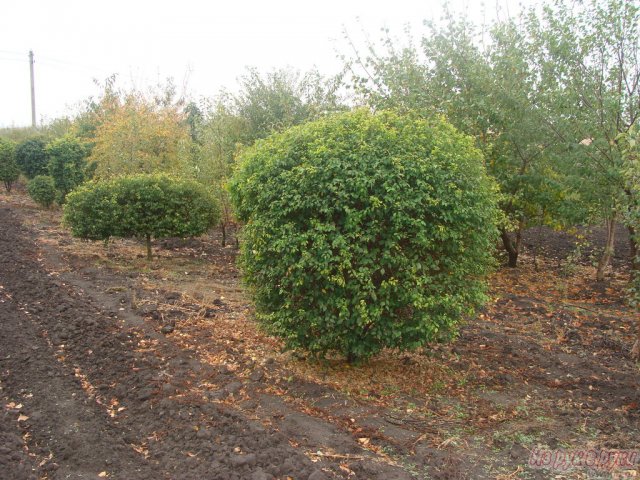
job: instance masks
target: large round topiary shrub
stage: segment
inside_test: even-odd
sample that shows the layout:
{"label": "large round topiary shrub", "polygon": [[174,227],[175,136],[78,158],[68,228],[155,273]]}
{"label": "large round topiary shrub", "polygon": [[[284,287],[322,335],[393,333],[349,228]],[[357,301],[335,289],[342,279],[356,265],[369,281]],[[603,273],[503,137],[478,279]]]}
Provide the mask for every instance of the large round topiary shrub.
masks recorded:
{"label": "large round topiary shrub", "polygon": [[55,201],[57,193],[52,176],[38,175],[28,182],[27,187],[28,193],[33,200],[40,205],[48,209]]}
{"label": "large round topiary shrub", "polygon": [[376,114],[360,110],[313,122],[271,137],[246,150],[229,187],[239,216],[245,223],[241,260],[247,281],[253,291],[259,318],[268,330],[284,338],[290,347],[302,347],[320,355],[333,351],[343,353],[350,361],[367,358],[386,347],[412,349],[452,335],[455,325],[484,301],[485,277],[493,263],[497,214],[495,186],[485,173],[481,154],[473,145],[473,141],[441,119],[425,120],[385,112]]}
{"label": "large round topiary shrub", "polygon": [[146,241],[148,259],[152,257],[151,242],[152,238],[181,237],[201,235],[218,222],[220,217],[219,208],[215,200],[205,187],[195,181],[175,178],[165,175],[140,174],[131,176],[115,178],[110,180],[89,182],[67,195],[64,211],[64,221],[71,229],[72,235],[81,238],[95,240],[107,240],[111,237],[129,238],[136,237]]}

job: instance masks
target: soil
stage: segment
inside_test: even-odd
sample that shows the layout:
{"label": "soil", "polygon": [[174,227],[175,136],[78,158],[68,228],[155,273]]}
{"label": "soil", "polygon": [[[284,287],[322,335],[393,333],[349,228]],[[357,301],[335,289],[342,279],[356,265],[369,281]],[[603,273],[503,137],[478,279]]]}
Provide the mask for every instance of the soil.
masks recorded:
{"label": "soil", "polygon": [[[154,262],[144,260],[144,246],[132,240],[117,241],[107,246],[75,240],[61,227],[59,211],[40,211],[22,195],[0,195],[0,433],[0,479],[114,478],[119,479],[319,479],[611,478],[612,473],[577,469],[563,473],[532,468],[527,461],[534,448],[640,449],[640,367],[628,357],[639,321],[636,311],[626,305],[623,295],[628,276],[623,257],[616,258],[605,283],[592,283],[593,269],[583,256],[569,262],[576,243],[574,237],[547,231],[530,231],[520,268],[499,270],[491,280],[491,301],[477,317],[466,320],[456,341],[412,353],[386,352],[366,365],[353,367],[336,357],[318,363],[299,352],[283,352],[281,342],[262,333],[252,319],[253,308],[235,266],[235,238],[222,248],[218,231],[199,239],[156,241]],[[594,246],[598,241],[598,230],[584,230]]]}
{"label": "soil", "polygon": [[[3,204],[0,208],[0,273],[0,293],[1,397],[5,406],[1,426],[0,477],[8,479],[35,478],[87,478],[152,479],[171,478],[243,479],[296,478],[316,480],[344,476],[336,461],[320,459],[314,462],[290,444],[290,438],[305,435],[312,419],[299,416],[296,431],[287,436],[230,406],[211,401],[191,388],[215,383],[217,388],[209,398],[235,397],[243,389],[252,387],[222,365],[218,368],[200,363],[193,350],[179,348],[152,329],[127,306],[98,291],[106,284],[96,282],[97,289],[90,288],[82,273],[63,275],[47,269],[29,229],[23,227],[17,214]],[[390,467],[382,469],[370,478],[408,478]],[[354,450],[351,435],[337,435],[333,442],[341,449],[346,442]],[[374,461],[361,460],[363,469]],[[101,281],[114,282],[107,274]]]}

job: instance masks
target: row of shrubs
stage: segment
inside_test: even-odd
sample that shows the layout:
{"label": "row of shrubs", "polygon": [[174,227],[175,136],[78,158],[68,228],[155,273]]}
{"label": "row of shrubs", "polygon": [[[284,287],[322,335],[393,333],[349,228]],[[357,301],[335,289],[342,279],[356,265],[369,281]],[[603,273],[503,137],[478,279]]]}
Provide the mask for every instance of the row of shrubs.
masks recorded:
{"label": "row of shrubs", "polygon": [[5,139],[0,139],[0,179],[4,184],[6,189],[9,193],[17,180],[22,172],[29,181],[28,190],[33,199],[42,206],[48,207],[55,201],[62,203],[69,192],[84,182],[89,175],[86,159],[89,150],[84,143],[70,134],[47,143],[41,138],[31,138],[17,144]]}
{"label": "row of shrubs", "polygon": [[[319,356],[338,351],[352,361],[365,359],[387,347],[410,349],[454,336],[456,324],[484,302],[485,278],[492,267],[498,217],[496,187],[485,171],[482,156],[471,140],[440,119],[427,120],[385,112],[356,111],[333,116],[292,129],[259,142],[241,154],[230,188],[237,216],[245,223],[240,261],[255,300],[258,318],[268,331],[282,337],[290,348],[303,348]],[[219,220],[218,208],[205,188],[195,182],[161,175],[141,175],[87,183],[67,195],[63,218],[75,237],[96,240],[133,236],[145,239],[149,257],[152,237],[200,235]],[[31,195],[42,204],[51,203],[52,180],[36,176],[28,187]]]}

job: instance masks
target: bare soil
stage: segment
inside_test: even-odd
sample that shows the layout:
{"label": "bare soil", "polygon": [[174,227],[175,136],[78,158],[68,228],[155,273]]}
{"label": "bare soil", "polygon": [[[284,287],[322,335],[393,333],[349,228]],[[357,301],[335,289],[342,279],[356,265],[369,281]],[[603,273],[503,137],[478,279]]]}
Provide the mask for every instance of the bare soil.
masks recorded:
{"label": "bare soil", "polygon": [[[118,240],[107,246],[73,240],[60,225],[60,211],[41,211],[21,194],[0,197],[0,479],[114,478],[119,479],[318,479],[607,478],[639,472],[545,471],[528,466],[529,453],[537,447],[640,449],[640,368],[628,355],[640,320],[636,311],[626,305],[623,296],[628,277],[623,259],[616,259],[605,283],[597,284],[587,256],[571,255],[577,239],[550,231],[530,232],[520,268],[499,270],[492,279],[492,300],[476,318],[465,321],[455,342],[408,354],[389,351],[365,365],[353,367],[334,357],[318,363],[298,352],[283,352],[281,342],[263,334],[253,321],[251,303],[241,284],[233,246],[221,247],[218,231],[199,239],[156,241],[154,261],[146,262],[142,243]],[[597,228],[584,233],[596,250],[599,240]]]}

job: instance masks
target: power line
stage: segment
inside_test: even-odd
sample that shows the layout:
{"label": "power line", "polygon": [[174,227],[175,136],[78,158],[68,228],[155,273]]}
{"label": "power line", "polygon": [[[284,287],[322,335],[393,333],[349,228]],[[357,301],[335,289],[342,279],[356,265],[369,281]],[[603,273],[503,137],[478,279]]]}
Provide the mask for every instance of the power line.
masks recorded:
{"label": "power line", "polygon": [[40,63],[52,65],[56,64],[64,66],[69,67],[79,68],[87,70],[97,70],[105,72],[103,68],[92,65],[65,60],[60,59],[47,56],[40,56],[39,58]]}
{"label": "power line", "polygon": [[[39,55],[37,62],[38,64],[61,69],[71,69],[69,68],[108,73],[108,71],[103,68],[94,65],[90,65],[51,57],[44,55]],[[24,62],[24,52],[20,52],[8,50],[0,50],[0,61],[17,62]]]}
{"label": "power line", "polygon": [[20,52],[4,50],[0,50],[0,54],[5,54],[18,56],[22,57],[24,53],[25,52]]}
{"label": "power line", "polygon": [[2,57],[0,54],[0,61],[15,62],[23,63],[24,61],[24,59],[14,58],[10,58]]}

